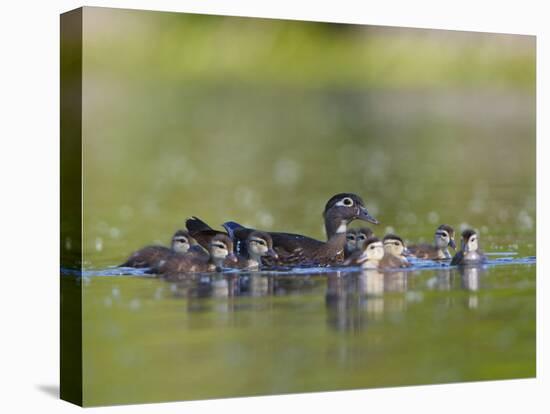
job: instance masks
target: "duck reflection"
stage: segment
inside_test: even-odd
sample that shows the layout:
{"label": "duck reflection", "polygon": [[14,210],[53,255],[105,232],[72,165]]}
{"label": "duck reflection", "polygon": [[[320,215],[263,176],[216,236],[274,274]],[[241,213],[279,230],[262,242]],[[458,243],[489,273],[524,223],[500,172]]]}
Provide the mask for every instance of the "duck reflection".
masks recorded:
{"label": "duck reflection", "polygon": [[[365,269],[357,272],[341,271],[326,272],[320,275],[289,275],[273,272],[251,272],[203,274],[194,274],[172,280],[165,278],[169,283],[174,297],[185,299],[187,312],[205,312],[212,311],[226,314],[268,306],[277,306],[276,296],[300,295],[325,292],[325,305],[328,325],[335,330],[356,332],[366,329],[369,323],[381,320],[389,315],[393,319],[402,317],[409,303],[423,301],[423,295],[416,291],[415,285],[423,281],[415,277],[418,272],[407,270],[389,270]],[[480,285],[480,276],[486,271],[482,266],[456,267],[435,269],[435,276],[428,280],[428,288],[441,291],[462,290],[469,292],[465,305],[474,310],[479,305],[478,292]],[[436,303],[448,308],[458,303],[464,304],[459,295],[449,294],[435,297]],[[241,301],[238,296],[261,297],[274,297],[267,301]],[[306,306],[297,302],[292,304],[299,313],[300,306]]]}
{"label": "duck reflection", "polygon": [[[430,287],[437,290],[447,291],[454,290],[465,290],[470,292],[467,302],[467,306],[472,309],[478,308],[478,297],[477,293],[480,288],[480,278],[487,270],[481,266],[462,266],[458,268],[453,267],[451,268],[438,269],[434,277],[428,282]],[[447,296],[446,303],[448,307],[453,306],[457,298],[454,296]]]}
{"label": "duck reflection", "polygon": [[429,281],[433,281],[433,286],[436,290],[447,291],[451,290],[453,283],[454,276],[455,272],[455,269],[447,268],[437,269],[435,273],[435,278]]}
{"label": "duck reflection", "polygon": [[352,331],[364,330],[370,321],[378,320],[382,318],[385,310],[392,312],[402,312],[405,307],[405,300],[403,295],[395,295],[385,296],[385,292],[406,292],[408,284],[408,271],[392,271],[384,272],[369,269],[356,273],[343,275],[338,272],[329,274],[327,278],[327,286],[326,301],[328,320],[329,325],[337,330]]}
{"label": "duck reflection", "polygon": [[[300,277],[291,277],[255,272],[241,273],[209,274],[199,274],[180,275],[176,278],[165,278],[166,281],[171,283],[171,287],[174,297],[187,299],[190,303],[195,300],[203,300],[207,298],[226,298],[230,299],[240,296],[251,296],[255,297],[266,296],[280,296],[292,294],[300,294],[316,288],[323,282],[323,278],[313,278],[308,276]],[[193,305],[191,310],[203,310],[205,305]]]}
{"label": "duck reflection", "polygon": [[477,309],[479,305],[479,299],[477,293],[480,288],[480,278],[486,271],[485,267],[477,266],[467,266],[463,267],[460,267],[458,271],[459,271],[461,278],[461,288],[470,292],[470,294],[468,297],[467,304],[468,308],[473,309]]}

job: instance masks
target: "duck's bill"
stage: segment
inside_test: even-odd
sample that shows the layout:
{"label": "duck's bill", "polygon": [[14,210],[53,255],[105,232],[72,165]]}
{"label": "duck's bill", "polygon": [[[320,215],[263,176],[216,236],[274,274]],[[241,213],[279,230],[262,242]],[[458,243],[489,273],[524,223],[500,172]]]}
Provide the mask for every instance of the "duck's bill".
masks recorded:
{"label": "duck's bill", "polygon": [[233,263],[237,263],[238,262],[238,258],[237,257],[234,253],[231,253],[225,258],[229,261]]}
{"label": "duck's bill", "polygon": [[449,242],[449,246],[454,250],[456,250],[456,245],[454,240],[452,238]]}
{"label": "duck's bill", "polygon": [[357,219],[369,222],[375,224],[379,224],[379,221],[369,214],[366,208],[361,206],[358,214]]}
{"label": "duck's bill", "polygon": [[271,249],[270,248],[267,252],[267,256],[271,257],[275,259],[279,258],[278,257],[278,255],[275,250]]}

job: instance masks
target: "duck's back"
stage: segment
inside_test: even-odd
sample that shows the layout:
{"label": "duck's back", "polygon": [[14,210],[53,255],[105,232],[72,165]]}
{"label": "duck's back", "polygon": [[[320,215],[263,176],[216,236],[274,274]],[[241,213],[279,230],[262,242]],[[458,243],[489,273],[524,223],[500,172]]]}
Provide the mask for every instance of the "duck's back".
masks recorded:
{"label": "duck's back", "polygon": [[442,254],[440,249],[432,245],[428,244],[421,244],[417,245],[412,245],[407,248],[412,255],[418,258],[423,259],[439,260],[446,258]]}
{"label": "duck's back", "polygon": [[[268,266],[296,264],[312,261],[316,258],[317,253],[321,251],[327,243],[303,235],[283,232],[266,232],[271,236],[273,243],[273,248],[279,256],[277,260],[270,257],[264,257],[263,261]],[[247,256],[248,254],[246,246],[246,241],[248,237],[255,229],[251,229],[234,222],[226,222],[223,226],[234,241],[236,250],[240,255]]]}
{"label": "duck's back", "polygon": [[170,248],[163,246],[147,246],[133,253],[121,267],[146,268],[156,266],[161,260],[165,259],[170,256],[173,252]]}
{"label": "duck's back", "polygon": [[164,260],[157,268],[157,273],[162,274],[187,273],[188,272],[204,272],[210,270],[209,255],[198,251],[194,251],[183,254],[174,254]]}
{"label": "duck's back", "polygon": [[471,265],[480,264],[486,262],[487,258],[483,253],[479,251],[475,251],[467,252],[459,251],[453,258],[450,265]]}
{"label": "duck's back", "polygon": [[380,268],[399,268],[410,267],[411,265],[408,261],[403,258],[398,257],[393,255],[386,254],[382,259],[380,262]]}

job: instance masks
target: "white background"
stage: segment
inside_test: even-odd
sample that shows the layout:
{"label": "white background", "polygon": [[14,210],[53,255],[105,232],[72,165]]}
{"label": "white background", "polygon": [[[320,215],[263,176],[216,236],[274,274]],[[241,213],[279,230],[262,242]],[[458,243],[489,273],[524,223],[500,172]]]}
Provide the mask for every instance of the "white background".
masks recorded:
{"label": "white background", "polygon": [[[0,404],[2,412],[73,412],[80,409],[57,399],[55,395],[58,382],[59,290],[58,275],[59,177],[59,13],[84,5],[76,1],[12,1],[0,5],[0,178],[0,258],[2,266],[0,289]],[[537,264],[538,285],[537,330],[538,334],[537,379],[295,395],[88,409],[89,412],[193,412],[202,413],[222,410],[226,413],[315,411],[327,412],[356,410],[394,412],[398,410],[432,413],[496,412],[500,413],[535,412],[550,412],[550,387],[548,361],[548,329],[542,330],[549,311],[541,297],[549,297],[548,262],[541,252],[548,247],[548,192],[544,192],[549,170],[547,161],[549,142],[550,10],[546,10],[545,1],[476,1],[412,0],[306,2],[279,0],[172,1],[164,0],[120,1],[110,0],[83,3],[89,5],[211,13],[386,25],[533,34],[537,34],[537,209],[538,213]]]}

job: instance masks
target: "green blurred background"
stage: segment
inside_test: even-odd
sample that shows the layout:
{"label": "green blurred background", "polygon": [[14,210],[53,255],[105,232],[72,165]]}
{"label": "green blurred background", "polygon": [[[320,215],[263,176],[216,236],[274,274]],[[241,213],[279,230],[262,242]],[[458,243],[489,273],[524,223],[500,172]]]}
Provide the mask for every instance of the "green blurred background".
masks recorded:
{"label": "green blurred background", "polygon": [[196,215],[215,226],[232,219],[260,228],[288,230],[324,238],[321,215],[325,202],[335,193],[348,191],[360,194],[384,227],[390,226],[407,239],[430,238],[434,227],[442,221],[457,226],[465,222],[483,230],[488,235],[506,236],[526,229],[534,235],[535,191],[535,44],[534,37],[290,21],[86,8],[84,30],[84,142],[85,258],[89,267],[119,264],[130,250],[155,241],[166,242],[189,215]]}
{"label": "green blurred background", "polygon": [[[84,8],[83,92],[84,256],[86,269],[100,269],[122,263],[130,252],[149,243],[168,243],[174,230],[183,226],[185,218],[194,214],[215,226],[230,219],[261,229],[293,231],[324,239],[321,213],[327,199],[337,192],[355,192],[363,197],[369,209],[382,223],[374,230],[380,236],[391,229],[410,241],[431,240],[434,228],[444,222],[459,228],[473,226],[480,231],[483,248],[493,252],[513,251],[522,256],[535,255],[535,38],[527,36],[367,26],[91,8]],[[147,395],[146,400],[179,398],[177,378],[164,378],[175,387],[171,394],[144,382],[113,395],[103,375],[121,363],[131,371],[120,370],[119,385],[134,375],[130,365],[150,372],[169,363],[173,350],[147,354],[151,340],[169,344],[170,331],[143,336],[146,345],[131,363],[111,353],[139,345],[140,332],[148,332],[157,320],[167,320],[166,303],[146,325],[128,325],[135,314],[117,313],[118,329],[135,329],[123,338],[108,334],[117,331],[104,306],[114,283],[126,283],[128,303],[144,288],[143,280],[116,282],[97,278],[85,287],[85,364],[90,402],[132,401]],[[534,269],[512,271],[515,288],[528,287],[519,306],[530,311],[521,315],[507,302],[509,325],[528,330],[519,343],[507,343],[522,354],[516,370],[484,369],[482,376],[476,369],[448,376],[437,370],[437,364],[404,382],[395,380],[400,372],[386,371],[388,377],[378,385],[507,377],[534,372],[534,323],[526,328],[525,320],[534,321]],[[223,395],[319,389],[315,386],[279,388],[267,384],[257,389],[240,388]],[[191,398],[208,396],[199,384],[182,396]],[[212,345],[219,325],[205,325],[215,330],[210,335],[193,337]],[[427,329],[433,322],[423,313],[416,321]],[[345,386],[377,385],[373,379],[366,382],[336,383]],[[224,378],[220,360],[210,374]],[[318,314],[309,321],[325,335],[324,324],[316,325]],[[456,333],[444,338],[460,348]],[[293,316],[283,313],[278,320],[282,325]],[[269,340],[247,331],[243,337]],[[485,302],[503,312],[496,300]],[[324,373],[307,371],[312,378]]]}

